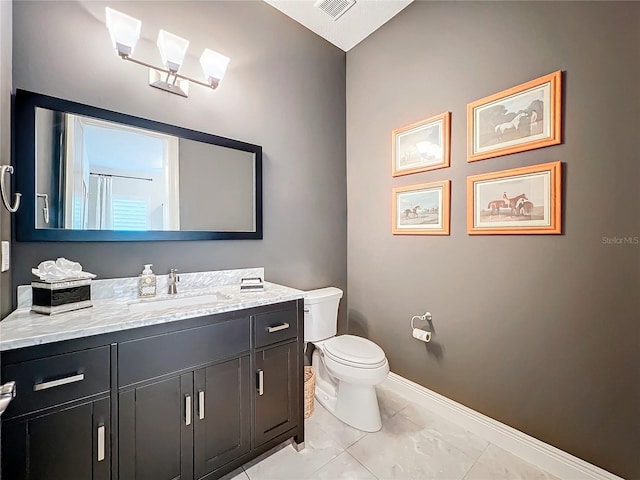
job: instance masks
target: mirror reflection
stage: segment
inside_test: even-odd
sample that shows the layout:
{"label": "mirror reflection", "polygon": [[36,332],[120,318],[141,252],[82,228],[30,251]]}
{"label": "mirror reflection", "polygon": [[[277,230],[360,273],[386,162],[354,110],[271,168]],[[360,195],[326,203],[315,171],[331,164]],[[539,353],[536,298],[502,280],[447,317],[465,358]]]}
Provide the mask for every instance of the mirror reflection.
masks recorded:
{"label": "mirror reflection", "polygon": [[185,231],[254,232],[256,228],[256,166],[254,153],[225,147],[95,118],[37,107],[35,115],[36,137],[36,172],[35,225],[37,229],[104,230],[128,231]]}

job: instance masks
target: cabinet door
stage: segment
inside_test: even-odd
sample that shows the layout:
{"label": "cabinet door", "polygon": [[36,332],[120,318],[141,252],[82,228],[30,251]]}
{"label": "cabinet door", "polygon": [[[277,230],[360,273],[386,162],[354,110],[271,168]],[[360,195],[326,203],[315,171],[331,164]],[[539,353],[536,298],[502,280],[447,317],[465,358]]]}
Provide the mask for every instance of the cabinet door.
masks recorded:
{"label": "cabinet door", "polygon": [[193,384],[192,374],[185,374],[133,389],[119,394],[119,478],[123,480],[173,480],[193,478],[192,462]]}
{"label": "cabinet door", "polygon": [[194,393],[195,401],[194,434],[195,478],[198,479],[250,450],[250,390],[251,386],[249,358],[248,355],[196,371],[194,375]]}
{"label": "cabinet door", "polygon": [[13,421],[3,423],[2,436],[2,477],[13,480],[64,480],[77,479],[110,480],[110,403],[109,398],[68,408],[59,410],[27,420]]}
{"label": "cabinet door", "polygon": [[296,377],[297,371],[296,355],[297,351],[297,342],[292,342],[277,347],[260,350],[255,353],[255,364],[256,368],[255,383],[255,446],[259,445],[294,427],[297,422],[298,410],[297,381]]}

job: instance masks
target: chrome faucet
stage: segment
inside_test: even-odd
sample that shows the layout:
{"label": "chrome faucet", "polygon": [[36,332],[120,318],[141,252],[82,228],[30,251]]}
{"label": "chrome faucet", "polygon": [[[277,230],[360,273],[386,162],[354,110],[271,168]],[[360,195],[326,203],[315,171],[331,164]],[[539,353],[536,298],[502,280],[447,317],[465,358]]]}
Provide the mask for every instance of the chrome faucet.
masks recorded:
{"label": "chrome faucet", "polygon": [[180,278],[177,274],[177,269],[170,269],[170,272],[168,276],[168,293],[171,294],[177,294],[177,282],[179,282]]}

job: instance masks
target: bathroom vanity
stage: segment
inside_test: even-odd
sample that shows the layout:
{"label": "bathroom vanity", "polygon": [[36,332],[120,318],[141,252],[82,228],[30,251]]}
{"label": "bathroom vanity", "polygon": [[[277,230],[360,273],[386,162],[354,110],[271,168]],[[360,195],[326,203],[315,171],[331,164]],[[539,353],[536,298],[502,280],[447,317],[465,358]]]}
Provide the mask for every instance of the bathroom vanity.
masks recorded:
{"label": "bathroom vanity", "polygon": [[2,378],[16,381],[17,395],[2,416],[2,476],[8,480],[38,479],[57,480],[113,479],[136,480],[213,479],[223,475],[289,438],[301,449],[304,441],[303,398],[303,292],[266,282],[264,292],[240,293],[237,283],[207,288],[217,294],[217,302],[140,312],[137,299],[96,299],[94,308],[47,317],[20,308],[0,324],[0,339]]}

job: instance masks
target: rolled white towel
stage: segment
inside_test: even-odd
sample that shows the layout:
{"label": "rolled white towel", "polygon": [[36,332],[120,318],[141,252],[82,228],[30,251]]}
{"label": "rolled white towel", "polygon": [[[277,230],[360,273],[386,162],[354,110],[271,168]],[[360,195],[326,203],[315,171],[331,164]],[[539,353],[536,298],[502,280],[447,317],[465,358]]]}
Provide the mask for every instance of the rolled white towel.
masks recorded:
{"label": "rolled white towel", "polygon": [[56,260],[48,260],[40,263],[37,268],[32,268],[32,273],[40,278],[40,280],[47,282],[54,282],[75,279],[80,279],[93,278],[97,275],[88,272],[84,272],[80,263],[71,261],[61,257]]}

